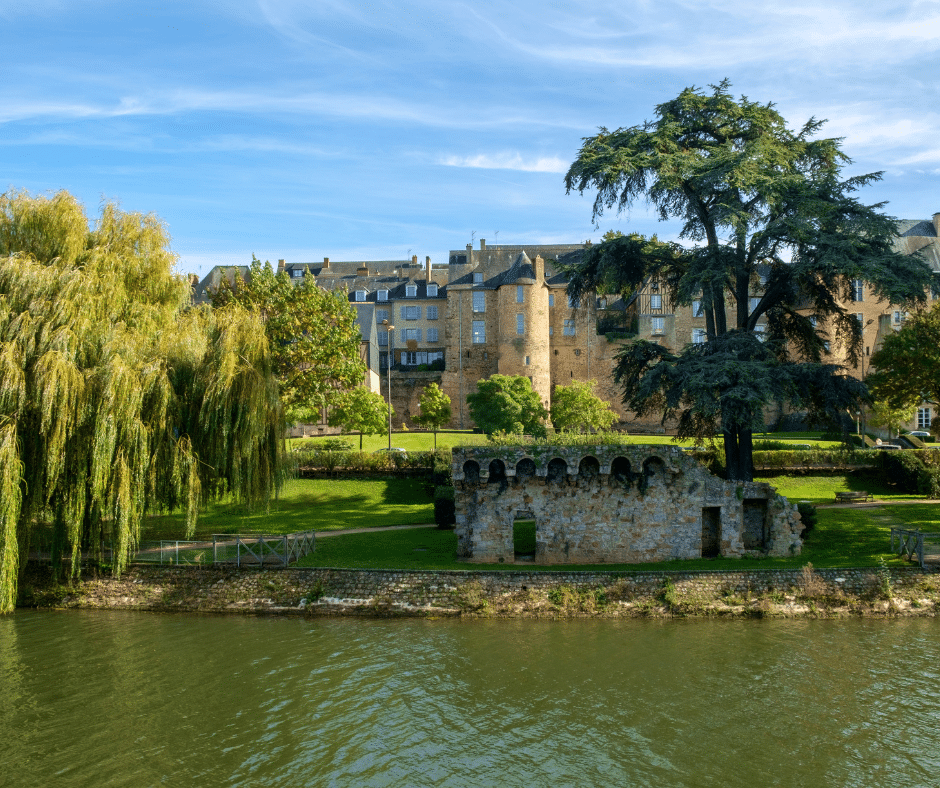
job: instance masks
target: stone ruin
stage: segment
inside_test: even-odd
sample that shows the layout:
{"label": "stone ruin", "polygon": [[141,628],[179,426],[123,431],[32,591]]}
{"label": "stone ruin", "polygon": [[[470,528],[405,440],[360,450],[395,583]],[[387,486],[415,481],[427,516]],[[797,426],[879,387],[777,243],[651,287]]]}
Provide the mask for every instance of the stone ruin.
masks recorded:
{"label": "stone ruin", "polygon": [[[800,554],[802,526],[798,510],[766,483],[725,481],[715,476],[691,456],[674,446],[634,446],[526,447],[469,447],[453,449],[453,473],[459,558],[470,562],[560,564],[635,563],[722,556],[737,557],[748,555],[788,556]],[[514,551],[514,523],[526,520],[535,520],[536,545],[534,555],[517,556]]]}

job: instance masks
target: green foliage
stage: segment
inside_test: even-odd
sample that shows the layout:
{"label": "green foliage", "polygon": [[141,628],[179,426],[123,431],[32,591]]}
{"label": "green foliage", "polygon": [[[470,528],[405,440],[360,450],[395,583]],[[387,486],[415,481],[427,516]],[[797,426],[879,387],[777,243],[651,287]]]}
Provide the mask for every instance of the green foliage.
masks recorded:
{"label": "green foliage", "polygon": [[325,451],[350,451],[354,448],[351,442],[341,438],[327,438],[322,441],[320,448]]}
{"label": "green foliage", "polygon": [[767,450],[755,451],[753,457],[755,466],[764,469],[784,468],[845,467],[879,467],[885,452],[873,449],[809,449],[795,450],[789,447],[787,450]]}
{"label": "green foliage", "polygon": [[498,374],[477,382],[477,392],[468,394],[467,399],[471,417],[480,429],[487,434],[502,432],[519,435],[526,434],[542,437],[546,434],[544,423],[549,414],[542,404],[538,394],[532,389],[531,380],[522,376],[507,376]]}
{"label": "green foliage", "polygon": [[431,383],[423,391],[419,404],[421,413],[413,419],[415,423],[434,432],[434,448],[437,449],[437,431],[451,421],[451,400],[440,388],[436,383]]}
{"label": "green foliage", "polygon": [[434,501],[434,519],[439,529],[444,529],[453,528],[456,522],[455,513],[454,488],[447,486],[436,487]]}
{"label": "green foliage", "polygon": [[798,511],[801,516],[801,520],[804,526],[803,539],[814,529],[818,521],[817,508],[810,503],[804,503],[802,502],[797,504]]}
{"label": "green foliage", "polygon": [[[773,105],[732,98],[725,80],[707,92],[692,87],[656,108],[656,119],[634,127],[600,131],[586,140],[564,180],[569,192],[596,189],[594,220],[606,209],[626,210],[641,197],[653,204],[662,219],[678,218],[684,222],[681,234],[692,246],[655,243],[639,237],[616,237],[590,248],[568,271],[568,292],[576,301],[603,287],[625,291],[659,281],[675,304],[688,307],[694,299],[701,301],[709,342],[674,353],[650,342],[634,342],[621,352],[616,372],[628,408],[641,416],[655,414],[680,419],[679,435],[702,439],[720,433],[724,436],[729,478],[751,478],[751,432],[757,428],[764,404],[779,399],[810,412],[812,417],[833,420],[847,407],[857,407],[867,390],[835,366],[821,364],[827,340],[843,343],[850,361],[856,361],[863,342],[860,324],[839,302],[851,300],[851,280],[863,278],[877,298],[890,303],[923,302],[933,274],[920,257],[897,254],[891,246],[896,230],[892,219],[853,198],[856,190],[879,179],[880,173],[841,179],[841,168],[850,162],[835,139],[813,139],[823,123],[812,118],[798,131],[790,130]],[[748,299],[759,276],[767,282],[754,309]],[[759,320],[766,323],[763,345],[754,334]],[[818,334],[812,317],[829,327],[830,336]]]}
{"label": "green foliage", "polygon": [[925,467],[918,475],[917,493],[936,499],[940,498],[940,467]]}
{"label": "green foliage", "polygon": [[551,409],[551,420],[556,430],[582,433],[609,429],[617,419],[616,414],[610,410],[610,404],[593,393],[597,380],[589,381],[573,381],[567,386],[559,385],[555,386]]}
{"label": "green foliage", "polygon": [[919,481],[921,472],[925,470],[926,466],[920,455],[924,452],[902,451],[882,452],[882,466],[885,479],[889,483],[908,493],[919,493]]}
{"label": "green foliage", "polygon": [[869,416],[869,423],[875,426],[882,426],[887,428],[890,434],[896,435],[902,425],[912,420],[916,411],[916,406],[919,400],[900,406],[895,406],[887,399],[877,399],[872,404]]}
{"label": "green foliage", "polygon": [[898,332],[888,332],[880,349],[870,357],[873,373],[868,376],[867,382],[874,396],[896,408],[911,408],[923,399],[937,401],[940,396],[940,304],[935,304],[928,310],[918,310],[911,313]]}
{"label": "green foliage", "polygon": [[387,434],[388,428],[389,408],[394,418],[394,409],[381,395],[362,386],[357,386],[336,396],[330,409],[328,424],[334,427],[339,427],[348,432],[360,432],[360,451],[362,451],[362,435]]}
{"label": "green foliage", "polygon": [[[362,385],[366,367],[358,354],[361,337],[356,321],[356,312],[343,291],[331,293],[316,285],[314,278],[306,275],[298,285],[284,272],[276,274],[269,263],[262,263],[253,257],[247,281],[240,278],[223,279],[211,302],[216,307],[235,302],[262,315],[284,404],[289,408],[314,409],[327,405],[342,391]],[[303,412],[297,412],[294,417],[301,418]]]}
{"label": "green foliage", "polygon": [[77,574],[84,544],[95,559],[106,540],[117,548],[112,570],[119,575],[138,541],[142,519],[149,512],[179,507],[186,510],[186,531],[193,532],[200,507],[214,496],[231,493],[243,504],[266,503],[279,478],[279,451],[284,424],[268,345],[258,317],[235,303],[215,311],[190,308],[189,282],[172,272],[175,261],[164,226],[155,216],[124,212],[107,203],[92,228],[79,202],[63,191],[49,199],[11,191],[0,197],[0,501],[0,613],[12,610],[19,557],[26,552],[32,531],[52,522],[55,562],[68,558]]}
{"label": "green foliage", "polygon": [[538,447],[543,446],[583,446],[626,445],[631,443],[631,439],[626,433],[614,432],[601,432],[585,434],[577,433],[557,433],[540,437],[536,437],[511,433],[497,432],[489,436],[489,442],[495,446],[513,447],[522,446]]}

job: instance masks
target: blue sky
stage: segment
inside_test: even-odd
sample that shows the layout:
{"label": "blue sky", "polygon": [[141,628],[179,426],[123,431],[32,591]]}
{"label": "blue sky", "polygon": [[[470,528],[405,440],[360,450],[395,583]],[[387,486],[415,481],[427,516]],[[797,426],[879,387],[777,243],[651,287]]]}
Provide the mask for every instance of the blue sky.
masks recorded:
{"label": "blue sky", "polygon": [[829,119],[824,134],[843,137],[851,174],[884,170],[884,181],[862,194],[866,202],[887,201],[887,213],[904,218],[928,218],[940,208],[940,1],[863,3],[839,0],[776,2],[749,0],[506,2],[275,0],[235,2],[110,2],[106,0],[0,0],[4,48],[0,84],[0,185],[35,192],[72,191],[94,212],[102,199],[117,200],[124,209],[156,213],[168,224],[181,271],[204,273],[214,264],[248,263],[253,253],[263,259],[297,261],[421,258],[445,263],[448,250],[485,237],[487,244],[579,242],[613,228],[675,237],[676,226],[657,222],[642,203],[628,214],[591,223],[592,196],[565,195],[563,176],[584,138],[599,127],[633,126],[653,116],[653,107],[691,85],[705,86],[729,77],[734,94],[775,104],[794,128],[812,116]]}

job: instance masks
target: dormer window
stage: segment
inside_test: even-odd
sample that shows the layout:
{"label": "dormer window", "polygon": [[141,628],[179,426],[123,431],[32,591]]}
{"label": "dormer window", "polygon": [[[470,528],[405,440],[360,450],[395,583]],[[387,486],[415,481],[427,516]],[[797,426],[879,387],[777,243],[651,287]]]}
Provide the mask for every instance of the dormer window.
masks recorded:
{"label": "dormer window", "polygon": [[295,278],[302,278],[303,276],[303,269],[299,268],[294,268],[296,269],[292,269],[292,277]]}
{"label": "dormer window", "polygon": [[436,297],[438,294],[438,285],[433,283],[427,285],[427,297]]}
{"label": "dormer window", "polygon": [[473,284],[483,284],[483,276],[482,272],[473,272]]}
{"label": "dormer window", "polygon": [[417,296],[417,285],[406,285],[406,297],[412,298]]}
{"label": "dormer window", "polygon": [[377,301],[388,301],[388,289],[382,289],[377,291]]}
{"label": "dormer window", "polygon": [[355,302],[362,302],[366,301],[366,296],[367,294],[365,290],[355,290]]}

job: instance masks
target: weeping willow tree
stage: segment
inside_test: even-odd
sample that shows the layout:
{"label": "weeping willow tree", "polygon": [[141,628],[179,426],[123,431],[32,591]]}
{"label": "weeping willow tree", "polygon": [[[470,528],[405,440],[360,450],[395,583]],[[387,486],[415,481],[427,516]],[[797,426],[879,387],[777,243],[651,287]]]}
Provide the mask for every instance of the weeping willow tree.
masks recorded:
{"label": "weeping willow tree", "polygon": [[16,191],[0,195],[0,612],[9,612],[15,603],[18,572],[36,529],[52,527],[53,564],[78,571],[82,557],[100,558],[105,542],[114,544],[113,570],[119,574],[137,545],[143,517],[150,512],[185,509],[188,533],[192,533],[200,506],[213,497],[229,493],[248,505],[266,501],[277,484],[282,415],[267,342],[257,314],[234,304],[219,310],[191,308],[188,281],[172,272],[175,260],[164,225],[154,216],[123,212],[109,203],[92,226],[81,204],[66,192],[42,198]]}

